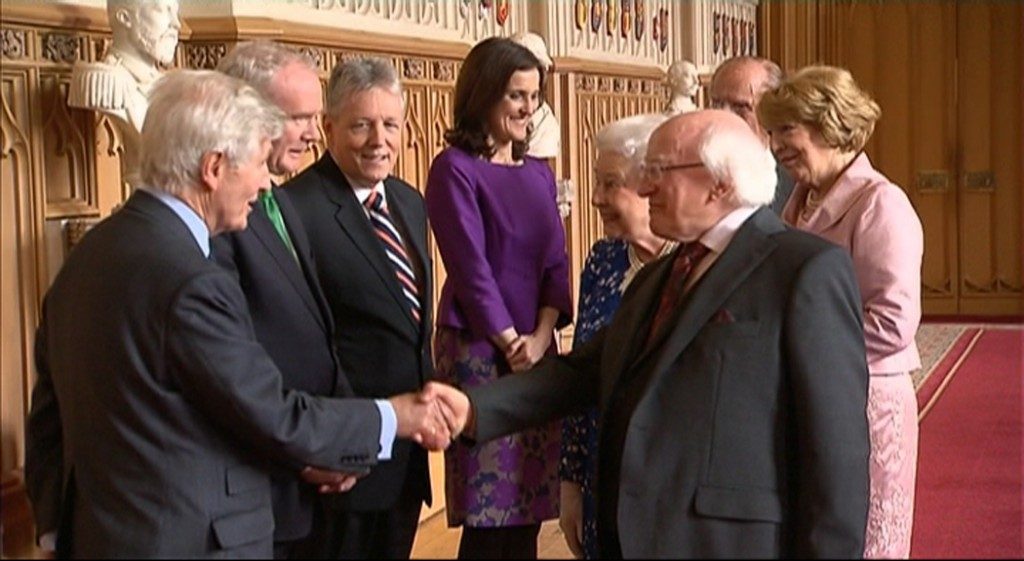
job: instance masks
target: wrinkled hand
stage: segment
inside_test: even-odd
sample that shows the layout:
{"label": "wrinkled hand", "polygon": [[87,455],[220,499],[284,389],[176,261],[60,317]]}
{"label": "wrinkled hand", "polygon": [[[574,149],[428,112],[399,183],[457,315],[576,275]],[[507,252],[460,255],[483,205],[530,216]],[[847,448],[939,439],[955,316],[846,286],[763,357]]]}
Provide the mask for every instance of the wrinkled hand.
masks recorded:
{"label": "wrinkled hand", "polygon": [[453,440],[472,426],[472,408],[468,397],[462,392],[452,386],[436,382],[428,382],[420,394],[420,400],[433,402],[438,406]]}
{"label": "wrinkled hand", "polygon": [[433,399],[424,399],[420,393],[406,393],[388,399],[395,410],[397,422],[397,436],[413,440],[428,450],[437,451],[446,449],[452,438],[446,419],[439,406]]}
{"label": "wrinkled hand", "polygon": [[510,365],[513,372],[520,372],[528,370],[534,366],[544,355],[551,341],[550,335],[539,335],[536,333],[524,334],[520,335],[506,350],[506,359]]}
{"label": "wrinkled hand", "polygon": [[563,481],[560,485],[560,509],[559,526],[563,533],[566,542],[570,550],[576,558],[584,558],[584,553],[582,544],[583,534],[582,500],[582,489],[578,483]]}
{"label": "wrinkled hand", "polygon": [[303,480],[309,483],[317,486],[319,492],[323,494],[342,493],[349,491],[365,473],[355,473],[325,470],[308,466],[302,470],[300,474]]}

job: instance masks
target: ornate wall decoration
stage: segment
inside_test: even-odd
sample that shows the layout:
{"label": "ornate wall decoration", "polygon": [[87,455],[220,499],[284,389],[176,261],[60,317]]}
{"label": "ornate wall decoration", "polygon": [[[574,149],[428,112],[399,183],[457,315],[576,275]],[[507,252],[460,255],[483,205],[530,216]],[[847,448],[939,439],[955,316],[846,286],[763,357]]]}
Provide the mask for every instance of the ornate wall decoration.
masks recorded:
{"label": "ornate wall decoration", "polygon": [[67,64],[71,64],[78,60],[81,48],[81,43],[80,38],[72,35],[53,33],[43,35],[43,57],[53,62]]}
{"label": "ornate wall decoration", "polygon": [[92,162],[86,132],[93,120],[90,112],[71,109],[66,103],[70,74],[66,71],[47,71],[40,74],[40,89],[43,120],[42,127],[43,155],[47,163],[44,167],[43,181],[46,197],[46,218],[53,218],[86,214],[98,214],[95,185],[92,181]]}
{"label": "ornate wall decoration", "polygon": [[15,59],[23,58],[27,56],[26,39],[26,33],[24,30],[10,29],[2,29],[0,32],[0,50],[4,58]]}
{"label": "ornate wall decoration", "polygon": [[227,45],[224,43],[206,43],[204,44],[189,44],[185,45],[186,57],[186,67],[193,69],[215,69],[220,60],[227,52]]}
{"label": "ornate wall decoration", "polygon": [[714,0],[699,5],[696,10],[696,19],[697,27],[694,31],[701,39],[694,60],[701,60],[708,66],[713,67],[728,58],[743,55],[757,56],[756,40],[757,34],[757,2],[753,0],[730,1],[724,0]]}
{"label": "ornate wall decoration", "polygon": [[427,66],[426,61],[419,59],[407,59],[403,61],[403,77],[410,80],[421,80],[425,78],[427,74],[426,70]]}
{"label": "ornate wall decoration", "polygon": [[[274,16],[294,21],[312,22],[316,20],[325,25],[389,34],[403,34],[422,37],[426,32],[436,39],[474,43],[487,37],[498,35],[505,36],[526,28],[527,0],[374,0],[271,0],[251,4],[260,4],[251,7],[237,1],[233,7],[236,14],[252,10],[254,14],[272,12]],[[295,8],[296,4],[306,7],[309,11]]]}
{"label": "ornate wall decoration", "polygon": [[456,78],[456,66],[454,62],[448,61],[433,61],[433,78],[438,81],[445,82],[454,82]]}

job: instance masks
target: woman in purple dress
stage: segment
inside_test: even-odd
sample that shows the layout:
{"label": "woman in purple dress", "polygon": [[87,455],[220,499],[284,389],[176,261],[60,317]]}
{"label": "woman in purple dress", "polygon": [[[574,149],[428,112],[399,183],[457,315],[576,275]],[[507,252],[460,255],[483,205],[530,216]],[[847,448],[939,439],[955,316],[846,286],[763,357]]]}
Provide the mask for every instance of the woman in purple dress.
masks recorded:
{"label": "woman in purple dress", "polygon": [[[564,230],[556,206],[556,185],[550,168],[542,161],[526,156],[531,116],[540,103],[544,74],[543,66],[529,50],[506,38],[490,38],[476,45],[464,60],[455,88],[454,127],[444,136],[449,145],[432,163],[426,190],[428,215],[447,274],[438,309],[435,348],[438,378],[463,389],[486,384],[510,373],[528,369],[547,354],[555,354],[554,331],[570,323],[572,311]],[[536,558],[537,538],[542,521],[558,517],[560,430],[557,423],[471,447],[456,441],[445,453],[448,526],[463,525],[459,558]]]}

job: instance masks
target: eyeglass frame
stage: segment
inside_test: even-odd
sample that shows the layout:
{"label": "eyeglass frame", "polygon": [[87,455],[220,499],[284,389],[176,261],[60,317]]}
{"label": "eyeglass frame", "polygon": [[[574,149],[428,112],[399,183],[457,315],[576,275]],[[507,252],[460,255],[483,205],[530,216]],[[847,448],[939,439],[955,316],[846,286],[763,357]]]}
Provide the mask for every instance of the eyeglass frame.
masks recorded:
{"label": "eyeglass frame", "polygon": [[[691,163],[662,165],[660,164],[650,164],[644,161],[640,165],[641,179],[657,182],[663,178],[666,172],[705,166],[705,163],[700,161]],[[657,178],[653,177],[657,174]]]}

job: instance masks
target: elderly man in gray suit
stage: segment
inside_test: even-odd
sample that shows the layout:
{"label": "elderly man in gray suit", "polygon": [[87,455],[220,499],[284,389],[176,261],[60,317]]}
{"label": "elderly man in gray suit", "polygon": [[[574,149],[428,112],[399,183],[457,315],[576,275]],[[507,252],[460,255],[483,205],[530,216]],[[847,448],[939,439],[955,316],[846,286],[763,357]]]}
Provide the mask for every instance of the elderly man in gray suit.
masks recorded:
{"label": "elderly man in gray suit", "polygon": [[599,406],[598,532],[601,557],[656,558],[857,558],[862,555],[868,496],[867,370],[857,285],[847,252],[819,238],[785,227],[769,209],[759,208],[771,199],[775,182],[774,161],[742,120],[728,112],[711,110],[683,114],[660,126],[650,138],[641,193],[650,199],[651,227],[656,234],[681,242],[677,252],[646,266],[631,284],[612,323],[571,354],[542,361],[533,371],[505,378],[464,395],[447,386],[432,384],[427,393],[442,397],[454,431],[469,423],[468,434],[480,440],[518,431],[594,404]]}
{"label": "elderly man in gray suit", "polygon": [[267,158],[272,140],[280,134],[283,114],[242,81],[210,71],[176,71],[161,79],[152,92],[150,110],[142,131],[141,186],[117,212],[90,231],[70,255],[46,296],[36,339],[37,380],[27,427],[26,478],[39,532],[56,535],[57,555],[76,557],[271,557],[273,528],[269,466],[286,466],[298,473],[306,465],[339,472],[305,469],[309,479],[334,492],[350,488],[355,474],[389,457],[395,437],[410,437],[438,449],[447,444],[448,432],[435,406],[410,393],[386,399],[328,399],[282,389],[280,372],[257,341],[239,282],[209,258],[210,235],[244,228],[258,189],[268,184]]}

